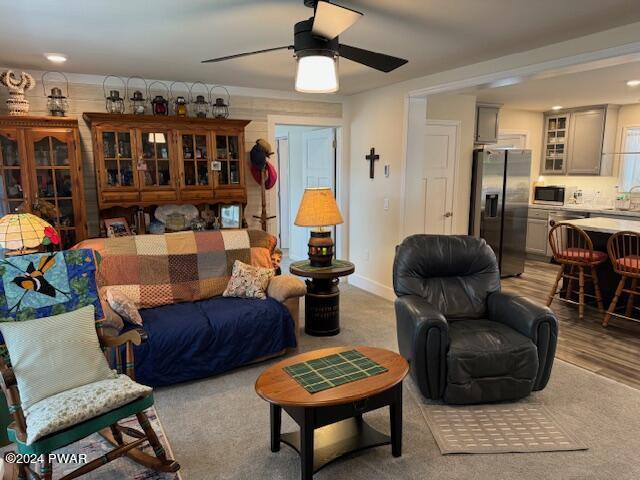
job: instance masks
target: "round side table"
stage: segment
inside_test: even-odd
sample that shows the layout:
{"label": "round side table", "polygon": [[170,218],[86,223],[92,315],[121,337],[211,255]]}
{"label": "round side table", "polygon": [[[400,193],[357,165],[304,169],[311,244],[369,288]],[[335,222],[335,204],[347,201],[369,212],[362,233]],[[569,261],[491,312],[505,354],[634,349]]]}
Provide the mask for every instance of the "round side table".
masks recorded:
{"label": "round side table", "polygon": [[343,260],[333,260],[331,267],[311,267],[309,260],[293,262],[290,266],[290,272],[296,276],[306,277],[307,291],[305,298],[305,333],[315,336],[331,336],[336,335],[340,332],[339,317],[339,297],[338,278],[352,274],[356,268],[353,263]]}

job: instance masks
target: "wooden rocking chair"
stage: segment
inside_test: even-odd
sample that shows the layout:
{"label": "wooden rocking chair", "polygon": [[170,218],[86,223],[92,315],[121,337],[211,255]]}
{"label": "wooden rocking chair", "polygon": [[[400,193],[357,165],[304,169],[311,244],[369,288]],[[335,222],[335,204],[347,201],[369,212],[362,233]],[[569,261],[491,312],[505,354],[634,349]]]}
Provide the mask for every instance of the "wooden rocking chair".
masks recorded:
{"label": "wooden rocking chair", "polygon": [[[102,456],[85,464],[60,479],[65,480],[79,477],[119,457],[126,456],[150,469],[165,472],[177,472],[181,466],[172,459],[168,458],[144,411],[153,405],[153,394],[148,394],[120,407],[60,431],[55,432],[37,440],[30,445],[26,445],[27,425],[22,409],[16,378],[11,368],[0,358],[0,385],[5,394],[9,408],[14,420],[8,427],[9,438],[16,444],[18,454],[40,456],[44,459],[39,463],[39,474],[32,470],[31,464],[15,464],[13,476],[4,478],[52,480],[52,466],[49,457],[50,453],[97,432],[113,445],[114,449]],[[119,357],[120,346],[125,345],[126,374],[133,379],[133,345],[140,345],[144,337],[137,331],[133,330],[116,337],[104,336],[98,328],[98,336],[103,349],[115,349]],[[119,425],[118,421],[135,414],[143,431]],[[155,457],[144,452],[140,448],[145,442],[149,442],[154,451]],[[125,442],[124,436],[130,437],[133,441]],[[5,469],[13,466],[5,463]]]}

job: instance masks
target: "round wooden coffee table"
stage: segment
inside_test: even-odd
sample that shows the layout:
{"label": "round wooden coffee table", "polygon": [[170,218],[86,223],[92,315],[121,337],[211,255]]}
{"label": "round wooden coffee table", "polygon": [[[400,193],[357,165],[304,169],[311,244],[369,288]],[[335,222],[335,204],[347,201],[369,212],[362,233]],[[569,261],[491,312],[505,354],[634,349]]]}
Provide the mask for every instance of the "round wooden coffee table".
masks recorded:
{"label": "round wooden coffee table", "polygon": [[[290,357],[269,368],[260,375],[255,384],[256,393],[270,404],[271,438],[271,451],[278,452],[282,442],[292,447],[301,455],[301,479],[306,480],[312,479],[313,474],[329,463],[348,453],[372,447],[391,444],[393,457],[401,456],[402,418],[402,382],[409,370],[408,362],[397,353],[378,348],[362,346],[347,346],[317,350]],[[355,350],[388,370],[385,372],[314,393],[310,393],[283,369],[285,367],[351,350]],[[364,421],[361,415],[386,406],[390,406],[390,436],[379,432]],[[281,434],[281,414],[283,408],[300,427],[299,431]]]}

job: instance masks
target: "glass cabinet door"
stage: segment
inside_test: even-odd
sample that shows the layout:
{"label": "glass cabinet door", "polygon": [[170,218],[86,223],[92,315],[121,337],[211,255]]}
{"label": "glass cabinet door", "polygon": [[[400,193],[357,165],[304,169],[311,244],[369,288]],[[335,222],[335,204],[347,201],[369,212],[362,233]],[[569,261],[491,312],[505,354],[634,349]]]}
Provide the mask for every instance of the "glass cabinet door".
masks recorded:
{"label": "glass cabinet door", "polygon": [[565,169],[566,149],[566,144],[569,116],[556,116],[554,117],[547,117],[546,122],[545,155],[543,169],[543,173],[563,173]]}
{"label": "glass cabinet door", "polygon": [[208,188],[211,186],[210,163],[210,157],[207,137],[207,133],[201,133],[181,132],[180,137],[180,149],[179,153],[181,169],[183,177],[183,187],[187,188],[200,187]]}
{"label": "glass cabinet door", "polygon": [[22,169],[24,164],[24,159],[21,158],[17,136],[17,131],[13,130],[0,130],[0,217],[10,213],[15,213],[24,201],[24,182]]}
{"label": "glass cabinet door", "polygon": [[240,148],[240,138],[236,135],[226,135],[216,134],[216,156],[219,166],[218,185],[222,186],[227,185],[241,185]]}
{"label": "glass cabinet door", "polygon": [[132,143],[133,141],[131,131],[101,131],[103,166],[103,182],[106,189],[131,188],[135,186],[133,150]]}
{"label": "glass cabinet door", "polygon": [[73,134],[66,131],[32,130],[27,133],[27,148],[30,153],[35,170],[32,174],[35,199],[31,207],[33,211],[53,225],[60,234],[62,248],[67,248],[73,245],[82,238],[79,229],[83,226],[76,223],[82,219],[77,218],[79,212],[77,208],[83,200],[82,196],[84,192],[74,192],[74,186],[77,180],[72,165],[75,154]]}
{"label": "glass cabinet door", "polygon": [[136,166],[140,173],[141,183],[145,189],[168,187],[172,186],[170,145],[171,143],[168,131],[147,131],[143,130],[140,132],[142,151],[141,160],[140,164]]}

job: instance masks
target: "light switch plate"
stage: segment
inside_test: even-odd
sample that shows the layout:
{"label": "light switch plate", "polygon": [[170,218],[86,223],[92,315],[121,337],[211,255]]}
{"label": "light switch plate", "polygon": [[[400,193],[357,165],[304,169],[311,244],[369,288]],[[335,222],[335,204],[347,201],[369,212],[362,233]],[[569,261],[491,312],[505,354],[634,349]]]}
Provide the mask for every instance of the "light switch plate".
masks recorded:
{"label": "light switch plate", "polygon": [[390,166],[389,164],[385,164],[384,167],[384,174],[387,179],[390,175]]}

